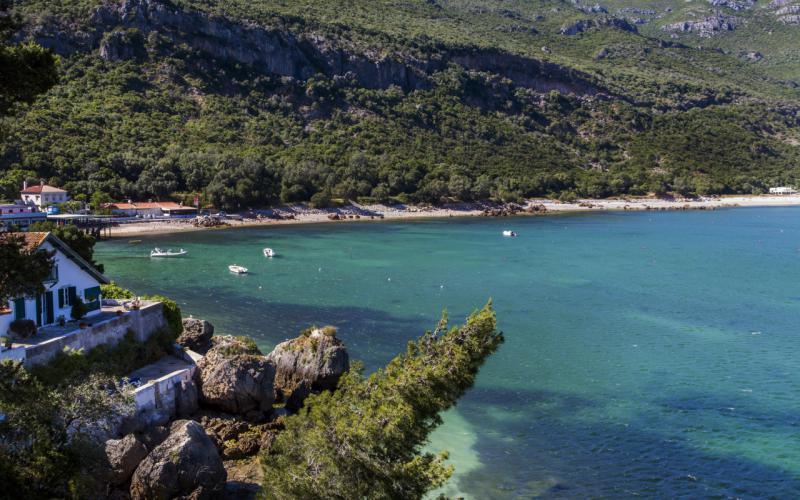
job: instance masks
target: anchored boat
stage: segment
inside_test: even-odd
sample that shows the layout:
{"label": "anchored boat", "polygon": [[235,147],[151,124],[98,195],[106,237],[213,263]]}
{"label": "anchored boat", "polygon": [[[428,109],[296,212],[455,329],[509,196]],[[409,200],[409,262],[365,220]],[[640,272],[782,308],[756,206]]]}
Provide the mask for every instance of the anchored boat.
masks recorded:
{"label": "anchored boat", "polygon": [[228,268],[232,273],[239,274],[247,274],[249,270],[245,267],[234,264],[233,265],[229,265]]}
{"label": "anchored boat", "polygon": [[150,252],[150,257],[179,257],[187,254],[188,252],[182,248],[178,251],[174,251],[171,249],[163,250],[157,247]]}
{"label": "anchored boat", "polygon": [[268,247],[263,249],[263,255],[268,258],[271,258],[275,256],[275,253],[273,249]]}
{"label": "anchored boat", "polygon": [[504,237],[516,237],[517,235],[517,233],[513,231],[509,230],[504,230],[502,234],[503,234]]}

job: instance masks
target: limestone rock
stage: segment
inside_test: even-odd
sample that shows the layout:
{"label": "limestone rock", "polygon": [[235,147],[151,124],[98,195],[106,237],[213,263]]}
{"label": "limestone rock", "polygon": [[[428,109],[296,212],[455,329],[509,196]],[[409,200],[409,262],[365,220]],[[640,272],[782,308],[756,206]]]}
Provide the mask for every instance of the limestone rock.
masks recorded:
{"label": "limestone rock", "polygon": [[[349,356],[344,345],[336,336],[336,330],[330,326],[323,329],[315,329],[306,335],[280,343],[267,357],[276,367],[275,385],[289,399],[294,391],[301,390],[307,394],[311,390],[334,390],[341,375],[349,369]],[[293,406],[299,407],[302,401],[293,400]],[[304,381],[310,386],[305,388],[300,387]]]}
{"label": "limestone rock", "polygon": [[185,318],[183,321],[183,330],[176,342],[181,345],[197,352],[203,353],[208,350],[211,345],[211,340],[214,333],[214,328],[212,324],[205,320],[193,318]]}
{"label": "limestone rock", "polygon": [[120,485],[125,483],[129,480],[141,461],[147,456],[147,448],[144,443],[133,434],[129,434],[121,439],[112,439],[105,442],[105,451],[110,469],[109,482],[114,485]]}
{"label": "limestone rock", "polygon": [[170,434],[165,441],[159,445],[140,463],[133,476],[130,489],[132,499],[166,499],[178,497],[197,499],[205,499],[218,497],[223,493],[227,475],[216,447],[197,422],[185,420],[180,420],[173,423]]}
{"label": "limestone rock", "polygon": [[270,414],[275,397],[274,383],[275,373],[275,365],[262,355],[255,345],[238,338],[226,337],[214,337],[213,346],[197,364],[200,383],[200,400],[201,404],[232,413],[252,417],[265,416]]}

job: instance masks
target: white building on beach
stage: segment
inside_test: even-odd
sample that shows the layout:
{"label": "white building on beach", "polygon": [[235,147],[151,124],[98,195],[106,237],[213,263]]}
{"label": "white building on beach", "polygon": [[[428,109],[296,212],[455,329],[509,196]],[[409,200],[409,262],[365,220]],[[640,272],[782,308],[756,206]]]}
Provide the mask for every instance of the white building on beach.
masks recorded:
{"label": "white building on beach", "polygon": [[782,195],[789,195],[798,193],[793,187],[785,186],[779,187],[773,187],[769,189],[769,194]]}
{"label": "white building on beach", "polygon": [[109,283],[108,279],[71,249],[68,245],[51,233],[29,232],[27,233],[12,233],[0,237],[23,237],[25,246],[29,250],[42,250],[55,251],[53,270],[49,278],[44,282],[45,292],[35,297],[18,297],[5,304],[0,304],[0,336],[6,335],[10,324],[17,319],[30,319],[36,321],[37,327],[57,323],[60,316],[70,321],[72,306],[79,297],[84,302],[88,311],[87,316],[93,316],[101,311],[101,295],[100,284]]}

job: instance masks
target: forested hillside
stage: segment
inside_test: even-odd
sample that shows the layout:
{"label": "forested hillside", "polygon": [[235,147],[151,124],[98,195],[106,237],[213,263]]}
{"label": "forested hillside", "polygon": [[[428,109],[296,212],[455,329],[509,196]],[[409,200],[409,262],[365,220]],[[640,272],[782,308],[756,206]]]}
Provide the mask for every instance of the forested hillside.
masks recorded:
{"label": "forested hillside", "polygon": [[229,209],[328,197],[420,201],[494,199],[511,200],[529,196],[602,197],[619,194],[763,192],[768,186],[800,182],[800,55],[800,16],[795,23],[793,2],[732,0],[571,2],[550,0],[71,0],[59,2],[32,0],[16,4],[26,23],[16,40],[32,39],[61,55],[60,83],[32,105],[22,105],[2,123],[0,154],[0,197],[12,197],[24,178],[42,179],[88,196],[101,191],[115,198],[176,198],[200,192],[204,200]]}

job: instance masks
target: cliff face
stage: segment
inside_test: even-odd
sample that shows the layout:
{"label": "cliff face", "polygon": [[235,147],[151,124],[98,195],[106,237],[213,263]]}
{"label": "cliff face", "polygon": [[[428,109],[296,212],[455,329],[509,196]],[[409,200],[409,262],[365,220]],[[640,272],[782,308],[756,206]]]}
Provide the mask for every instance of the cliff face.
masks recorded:
{"label": "cliff face", "polygon": [[55,23],[35,23],[27,28],[23,36],[32,36],[37,42],[63,56],[97,50],[103,59],[120,60],[144,57],[147,41],[152,33],[169,39],[171,47],[185,46],[219,60],[246,65],[265,73],[304,80],[320,73],[328,77],[352,75],[363,88],[382,89],[395,85],[407,90],[431,88],[430,75],[454,63],[470,70],[501,74],[515,85],[542,91],[556,90],[579,95],[594,95],[602,92],[588,75],[554,64],[491,49],[455,49],[438,54],[426,60],[358,53],[333,40],[314,34],[295,35],[287,30],[250,23],[241,23],[199,12],[181,10],[161,0],[124,0],[102,4],[94,10],[86,26],[82,28]]}

